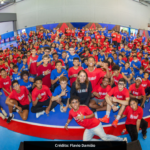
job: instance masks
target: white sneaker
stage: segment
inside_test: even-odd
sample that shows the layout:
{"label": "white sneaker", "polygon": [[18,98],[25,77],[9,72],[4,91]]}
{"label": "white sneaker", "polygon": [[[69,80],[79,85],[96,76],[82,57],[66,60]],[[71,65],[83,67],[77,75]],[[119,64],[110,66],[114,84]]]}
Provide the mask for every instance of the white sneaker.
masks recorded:
{"label": "white sneaker", "polygon": [[122,139],[124,140],[122,141],[126,141],[127,144],[128,142],[126,137]]}
{"label": "white sneaker", "polygon": [[50,111],[55,112],[55,109],[54,108]]}
{"label": "white sneaker", "polygon": [[62,105],[64,104],[60,105],[60,111],[63,112],[64,112],[63,109],[64,106]]}
{"label": "white sneaker", "polygon": [[1,114],[0,112],[0,116],[4,121],[5,117],[2,113]]}
{"label": "white sneaker", "polygon": [[36,113],[36,118],[38,118],[42,115],[44,115],[45,111],[41,111],[41,112]]}
{"label": "white sneaker", "polygon": [[2,113],[3,113],[6,118],[7,116],[7,114],[3,108]]}

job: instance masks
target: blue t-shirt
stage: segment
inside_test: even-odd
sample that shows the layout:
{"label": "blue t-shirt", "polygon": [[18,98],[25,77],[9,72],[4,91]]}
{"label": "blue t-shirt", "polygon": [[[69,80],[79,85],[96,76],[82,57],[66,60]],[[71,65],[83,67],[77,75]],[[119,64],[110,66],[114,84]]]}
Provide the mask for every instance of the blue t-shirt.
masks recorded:
{"label": "blue t-shirt", "polygon": [[99,62],[100,60],[103,61],[105,60],[105,55],[100,55],[99,53],[98,58]]}
{"label": "blue t-shirt", "polygon": [[139,71],[135,73],[134,78],[135,78],[139,77],[144,78],[144,73],[140,74],[140,72]]}
{"label": "blue t-shirt", "polygon": [[59,41],[55,41],[52,43],[59,44],[60,46],[60,42]]}
{"label": "blue t-shirt", "polygon": [[130,36],[130,41],[133,41],[134,40],[134,36]]}
{"label": "blue t-shirt", "polygon": [[[119,67],[124,67],[125,64],[125,61],[123,60],[120,61],[120,59],[118,63]],[[123,62],[124,64],[120,63]]]}
{"label": "blue t-shirt", "polygon": [[91,34],[90,36],[92,38],[90,39],[95,38],[95,34]]}
{"label": "blue t-shirt", "polygon": [[[21,85],[19,86],[24,86],[29,90],[33,89],[32,88],[33,83],[29,81],[29,77],[30,78],[29,76],[28,81],[27,83],[22,80],[24,79],[20,79],[19,83]],[[31,78],[32,78],[32,77],[31,76]]]}
{"label": "blue t-shirt", "polygon": [[14,81],[15,80],[19,81],[21,78],[20,74],[19,76],[17,72],[17,74],[13,73],[12,76],[12,80]]}
{"label": "blue t-shirt", "polygon": [[142,43],[144,43],[146,38],[144,37],[142,37]]}
{"label": "blue t-shirt", "polygon": [[139,71],[139,70],[133,67],[133,64],[134,65],[138,67],[139,69],[141,66],[141,62],[139,61],[136,62],[134,61],[131,62],[131,66],[133,69],[135,74],[136,73]]}
{"label": "blue t-shirt", "polygon": [[74,66],[73,63],[73,58],[79,58],[79,62],[81,62],[80,58],[78,54],[73,54],[75,55],[69,55],[68,59],[67,57],[69,69],[70,68]]}
{"label": "blue t-shirt", "polygon": [[29,71],[27,63],[24,65],[23,63],[22,62],[19,66],[18,72],[20,72],[21,68],[24,66],[26,67],[25,68],[21,70],[23,71]]}
{"label": "blue t-shirt", "polygon": [[84,63],[82,63],[82,68],[85,69],[89,67]]}
{"label": "blue t-shirt", "polygon": [[[59,87],[58,85],[54,91],[53,96],[59,96],[57,95],[61,94],[62,90],[60,84]],[[66,86],[66,91],[67,89],[66,95],[61,97],[62,99],[66,99],[70,98],[70,94],[71,88],[68,86]]]}
{"label": "blue t-shirt", "polygon": [[109,57],[112,58],[114,61],[114,58],[112,54],[110,52],[108,55],[108,59]]}
{"label": "blue t-shirt", "polygon": [[[62,70],[60,74],[59,72],[58,74],[57,69],[53,69],[55,70],[52,70],[50,79],[51,78],[53,80],[54,80],[58,77],[63,73],[66,78],[67,76],[68,82],[69,85],[70,83],[67,70],[63,69]],[[55,83],[59,84],[59,80]]]}
{"label": "blue t-shirt", "polygon": [[61,50],[58,48],[56,48],[57,53],[60,60],[63,50],[62,48]]}
{"label": "blue t-shirt", "polygon": [[16,62],[18,63],[16,64],[18,67],[19,69],[19,67],[22,63],[22,59],[21,62],[21,63]]}
{"label": "blue t-shirt", "polygon": [[113,61],[117,66],[119,63],[119,59],[114,59]]}
{"label": "blue t-shirt", "polygon": [[107,33],[106,36],[107,38],[108,36],[108,41],[111,41],[111,33]]}
{"label": "blue t-shirt", "polygon": [[132,72],[130,68],[125,69],[125,68],[124,66],[121,70],[121,73],[124,73],[125,76],[127,76],[131,74],[132,74]]}

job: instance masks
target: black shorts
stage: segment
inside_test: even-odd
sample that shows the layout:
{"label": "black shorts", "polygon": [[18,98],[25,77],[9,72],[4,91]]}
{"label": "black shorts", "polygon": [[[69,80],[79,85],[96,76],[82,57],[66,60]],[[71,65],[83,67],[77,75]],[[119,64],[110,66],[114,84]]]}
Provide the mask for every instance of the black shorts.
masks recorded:
{"label": "black shorts", "polygon": [[18,106],[22,108],[22,112],[24,110],[29,110],[29,105],[21,105],[18,101]]}

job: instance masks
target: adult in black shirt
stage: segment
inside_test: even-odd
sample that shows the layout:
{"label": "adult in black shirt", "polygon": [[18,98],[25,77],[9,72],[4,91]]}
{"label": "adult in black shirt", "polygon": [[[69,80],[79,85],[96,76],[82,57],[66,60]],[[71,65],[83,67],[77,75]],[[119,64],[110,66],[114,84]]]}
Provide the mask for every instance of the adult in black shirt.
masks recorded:
{"label": "adult in black shirt", "polygon": [[83,70],[81,70],[80,72],[79,70],[78,76],[76,80],[72,85],[71,90],[71,96],[74,95],[78,96],[80,99],[80,104],[83,105],[87,105],[88,107],[91,96],[92,88],[91,82],[88,80],[88,76],[87,73]]}

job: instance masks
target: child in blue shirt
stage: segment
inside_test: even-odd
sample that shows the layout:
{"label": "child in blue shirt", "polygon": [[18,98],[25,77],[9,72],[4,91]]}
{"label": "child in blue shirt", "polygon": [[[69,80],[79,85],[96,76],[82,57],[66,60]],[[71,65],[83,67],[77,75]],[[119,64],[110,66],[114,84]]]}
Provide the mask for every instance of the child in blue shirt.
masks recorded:
{"label": "child in blue shirt", "polygon": [[21,86],[25,86],[29,91],[29,92],[33,92],[32,91],[34,87],[34,83],[33,85],[34,79],[33,77],[29,77],[29,73],[27,71],[23,71],[21,74],[21,78],[19,82],[19,83]]}
{"label": "child in blue shirt", "polygon": [[104,51],[102,50],[101,49],[98,55],[98,61],[104,61],[105,59]]}
{"label": "child in blue shirt", "polygon": [[119,60],[116,52],[115,54],[114,52],[113,57],[114,57],[113,61],[117,66],[119,64]]}
{"label": "child in blue shirt", "polygon": [[69,52],[71,54],[67,55],[65,63],[68,63],[68,67],[70,68],[74,66],[73,63],[73,58],[75,58],[75,57],[79,58],[80,65],[81,67],[81,60],[78,54],[75,54],[75,50],[74,47],[70,47]]}
{"label": "child in blue shirt", "polygon": [[19,69],[19,67],[22,63],[21,57],[17,57],[17,64],[16,64],[18,67]]}
{"label": "child in blue shirt", "polygon": [[88,60],[88,58],[84,58],[83,62],[85,63],[82,63],[82,68],[84,69],[88,68],[87,62]]}
{"label": "child in blue shirt", "polygon": [[68,74],[67,70],[66,70],[62,68],[63,66],[62,67],[62,62],[61,61],[57,61],[55,64],[55,68],[57,69],[52,70],[51,75],[50,79],[51,77],[51,85],[52,83],[51,87],[51,91],[53,92],[55,88],[59,85],[59,81],[60,77],[64,76],[67,77],[68,81],[68,84],[70,84],[68,76]]}
{"label": "child in blue shirt", "polygon": [[[68,107],[69,107],[69,103],[70,95],[71,88],[67,85],[68,80],[67,77],[63,76],[62,77],[61,76],[59,80],[60,84],[61,85],[58,85],[54,91],[52,98],[52,101],[55,101],[60,104],[60,111],[62,112],[66,112]],[[67,105],[65,106],[65,108],[63,104]]]}
{"label": "child in blue shirt", "polygon": [[134,78],[135,79],[138,77],[144,78],[144,68],[145,67],[141,66],[138,72],[135,73]]}
{"label": "child in blue shirt", "polygon": [[119,54],[119,63],[118,64],[120,68],[120,72],[123,66],[124,68],[125,63],[125,62],[126,61],[122,60],[123,56],[122,54]]}
{"label": "child in blue shirt", "polygon": [[21,79],[20,74],[18,71],[18,66],[16,65],[13,66],[14,73],[12,75],[12,80],[16,80],[19,81]]}
{"label": "child in blue shirt", "polygon": [[20,72],[25,71],[29,71],[27,63],[27,56],[24,55],[22,58],[22,62],[23,61],[19,66],[18,72],[19,71]]}
{"label": "child in blue shirt", "polygon": [[131,71],[129,62],[126,62],[125,65],[126,66],[121,69],[121,73],[123,77],[126,81],[126,88],[130,88],[129,87],[131,83],[132,77],[132,71]]}
{"label": "child in blue shirt", "polygon": [[131,62],[131,66],[130,64],[131,69],[134,73],[134,75],[138,72],[141,66],[141,62],[138,60],[136,54],[135,56],[134,54],[133,59]]}

